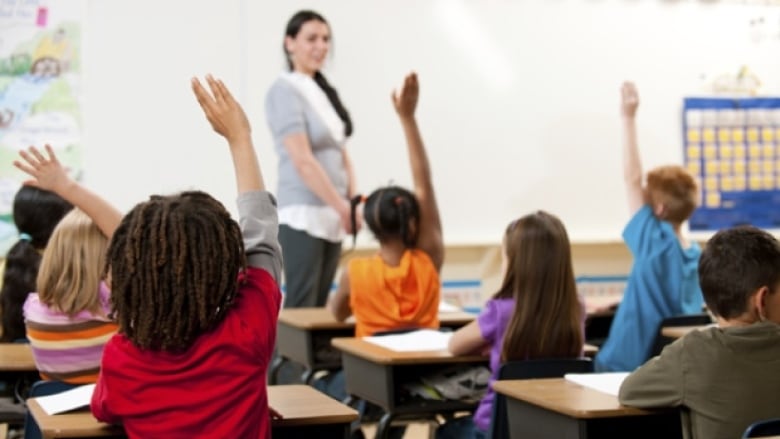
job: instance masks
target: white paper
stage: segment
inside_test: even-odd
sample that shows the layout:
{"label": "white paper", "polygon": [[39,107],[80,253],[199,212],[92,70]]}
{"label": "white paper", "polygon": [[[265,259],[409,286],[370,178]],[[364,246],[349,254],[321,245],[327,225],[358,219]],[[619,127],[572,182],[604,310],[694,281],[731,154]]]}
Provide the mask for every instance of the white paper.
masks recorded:
{"label": "white paper", "polygon": [[440,301],[438,311],[440,313],[449,313],[462,311],[461,308],[443,301]]}
{"label": "white paper", "polygon": [[565,374],[565,379],[589,388],[618,397],[619,390],[622,383],[629,373],[627,372],[610,372],[612,373]]}
{"label": "white paper", "polygon": [[94,384],[80,386],[54,395],[36,397],[35,399],[41,407],[48,415],[52,415],[69,411],[84,407],[89,406],[95,386]]}
{"label": "white paper", "polygon": [[366,341],[383,347],[390,350],[401,352],[427,351],[438,350],[446,350],[448,345],[449,340],[452,336],[452,332],[442,332],[430,329],[423,329],[402,334],[392,335],[363,337]]}

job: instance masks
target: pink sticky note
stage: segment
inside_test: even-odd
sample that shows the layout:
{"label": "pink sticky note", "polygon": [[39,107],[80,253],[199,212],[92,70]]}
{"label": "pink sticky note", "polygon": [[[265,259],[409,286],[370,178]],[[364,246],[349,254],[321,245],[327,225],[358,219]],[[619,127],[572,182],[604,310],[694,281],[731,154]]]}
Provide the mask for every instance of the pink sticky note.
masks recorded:
{"label": "pink sticky note", "polygon": [[39,7],[37,11],[36,25],[40,27],[45,27],[47,22],[47,8],[45,7]]}

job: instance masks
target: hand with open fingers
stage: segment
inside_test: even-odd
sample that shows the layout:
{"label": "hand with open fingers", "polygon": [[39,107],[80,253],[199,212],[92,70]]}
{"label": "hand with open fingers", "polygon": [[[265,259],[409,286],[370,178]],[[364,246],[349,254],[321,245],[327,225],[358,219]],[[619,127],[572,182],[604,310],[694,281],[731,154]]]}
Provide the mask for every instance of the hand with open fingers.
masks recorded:
{"label": "hand with open fingers", "polygon": [[210,75],[205,78],[211,92],[210,94],[196,77],[192,79],[192,87],[197,100],[214,130],[229,141],[245,136],[249,138],[251,130],[248,120],[241,106],[233,97],[230,92],[221,80],[216,79]]}
{"label": "hand with open fingers", "polygon": [[51,191],[60,194],[62,194],[72,182],[65,169],[58,160],[51,146],[45,145],[46,156],[33,146],[30,146],[28,150],[20,150],[19,154],[22,159],[13,161],[14,166],[34,178],[26,181],[23,184],[37,187],[41,189]]}
{"label": "hand with open fingers", "polygon": [[412,72],[407,75],[400,92],[393,91],[392,96],[392,100],[397,113],[402,117],[413,117],[417,105],[419,93],[419,87],[416,73]]}
{"label": "hand with open fingers", "polygon": [[639,102],[639,98],[637,89],[634,83],[626,81],[623,84],[621,88],[621,112],[624,117],[634,117],[636,113]]}

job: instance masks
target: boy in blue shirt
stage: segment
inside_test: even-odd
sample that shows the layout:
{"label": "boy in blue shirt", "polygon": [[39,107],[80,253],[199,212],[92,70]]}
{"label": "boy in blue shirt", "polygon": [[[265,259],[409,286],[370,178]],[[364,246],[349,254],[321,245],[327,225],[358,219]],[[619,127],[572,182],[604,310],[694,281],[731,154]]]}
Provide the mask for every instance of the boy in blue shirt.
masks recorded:
{"label": "boy in blue shirt", "polygon": [[681,234],[681,227],[694,211],[698,196],[697,185],[692,176],[681,166],[662,166],[648,172],[646,185],[643,185],[643,176],[637,143],[635,116],[639,101],[635,85],[627,81],[622,87],[621,109],[624,131],[624,176],[629,207],[632,217],[623,232],[623,239],[633,255],[634,262],[623,298],[615,316],[607,339],[596,357],[596,369],[600,371],[632,371],[648,359],[659,327],[663,319],[677,315],[701,313],[704,300],[699,287],[697,268],[701,250],[695,242],[690,242]]}

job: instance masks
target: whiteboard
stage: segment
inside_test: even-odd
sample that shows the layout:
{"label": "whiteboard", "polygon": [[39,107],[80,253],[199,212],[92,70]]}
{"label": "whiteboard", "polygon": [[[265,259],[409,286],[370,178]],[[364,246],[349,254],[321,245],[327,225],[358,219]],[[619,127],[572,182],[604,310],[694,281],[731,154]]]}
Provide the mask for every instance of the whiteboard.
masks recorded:
{"label": "whiteboard", "polygon": [[[356,130],[348,145],[356,170],[359,189],[365,193],[391,182],[411,187],[404,140],[390,102],[390,92],[410,69],[419,72],[422,93],[417,117],[429,152],[447,244],[499,243],[507,223],[519,216],[541,208],[561,216],[574,242],[616,241],[628,217],[623,188],[618,90],[623,79],[636,80],[642,98],[637,124],[644,168],[682,161],[681,108],[685,96],[709,95],[708,84],[716,77],[746,65],[764,81],[763,94],[780,93],[780,8],[726,1],[614,0],[337,0],[268,2],[202,0],[182,2],[105,2],[91,0],[85,38],[86,182],[125,209],[150,194],[196,187],[211,192],[232,209],[235,190],[232,169],[224,144],[209,129],[189,92],[189,76],[212,72],[224,78],[244,104],[253,125],[253,136],[268,185],[276,189],[276,159],[262,106],[266,90],[283,69],[282,40],[286,20],[299,8],[315,8],[332,23],[334,49],[325,71],[353,116]],[[364,230],[362,242],[371,241]]]}

